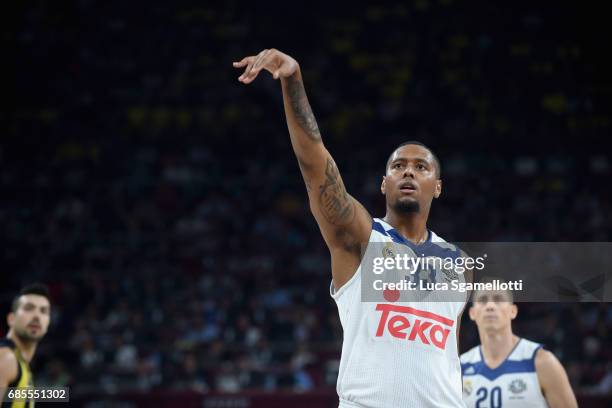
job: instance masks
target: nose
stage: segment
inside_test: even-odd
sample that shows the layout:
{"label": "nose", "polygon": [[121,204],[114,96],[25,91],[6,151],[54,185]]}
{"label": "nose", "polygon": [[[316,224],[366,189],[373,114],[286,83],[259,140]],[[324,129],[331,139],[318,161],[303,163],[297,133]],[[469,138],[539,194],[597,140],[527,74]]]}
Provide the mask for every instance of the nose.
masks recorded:
{"label": "nose", "polygon": [[488,311],[493,311],[495,307],[495,303],[491,301],[488,301],[485,306],[485,310]]}
{"label": "nose", "polygon": [[403,178],[407,178],[408,177],[414,179],[415,177],[415,173],[414,169],[412,165],[407,165],[405,168],[404,175],[403,173]]}
{"label": "nose", "polygon": [[41,311],[37,310],[35,310],[32,315],[32,321],[35,322],[40,322],[42,319],[43,314]]}

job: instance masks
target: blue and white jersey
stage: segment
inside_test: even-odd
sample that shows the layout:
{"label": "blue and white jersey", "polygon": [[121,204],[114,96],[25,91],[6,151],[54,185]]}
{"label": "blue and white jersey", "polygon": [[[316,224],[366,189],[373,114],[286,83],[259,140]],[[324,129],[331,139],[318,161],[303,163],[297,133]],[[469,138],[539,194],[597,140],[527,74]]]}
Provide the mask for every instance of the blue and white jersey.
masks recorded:
{"label": "blue and white jersey", "polygon": [[536,353],[542,346],[537,343],[521,338],[506,359],[499,367],[492,369],[486,365],[482,353],[481,346],[477,346],[460,356],[463,379],[463,398],[468,408],[512,408],[549,407],[541,391],[534,363]]}

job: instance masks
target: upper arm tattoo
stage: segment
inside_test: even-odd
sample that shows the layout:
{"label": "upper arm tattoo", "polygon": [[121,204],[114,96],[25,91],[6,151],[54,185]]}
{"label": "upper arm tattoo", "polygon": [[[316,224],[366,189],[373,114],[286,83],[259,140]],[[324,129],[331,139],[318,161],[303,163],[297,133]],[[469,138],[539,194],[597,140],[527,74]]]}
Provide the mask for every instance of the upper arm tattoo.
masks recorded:
{"label": "upper arm tattoo", "polygon": [[351,222],[355,216],[354,200],[350,197],[346,191],[337,167],[333,159],[328,157],[325,172],[325,177],[324,184],[320,186],[319,197],[319,203],[321,211],[328,222],[334,225],[345,225]]}
{"label": "upper arm tattoo", "polygon": [[308,101],[302,81],[299,80],[292,76],[288,78],[287,85],[287,89],[290,103],[297,121],[300,126],[312,140],[321,141],[321,137],[317,122]]}

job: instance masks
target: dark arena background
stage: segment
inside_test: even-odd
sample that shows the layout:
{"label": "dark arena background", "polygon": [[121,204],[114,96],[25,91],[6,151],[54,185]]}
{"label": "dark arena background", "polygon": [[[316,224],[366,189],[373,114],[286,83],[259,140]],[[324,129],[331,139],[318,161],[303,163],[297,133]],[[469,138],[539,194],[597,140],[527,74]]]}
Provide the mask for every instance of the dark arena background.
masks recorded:
{"label": "dark arena background", "polygon": [[[264,71],[252,85],[242,85],[231,62],[274,46],[300,62],[307,92],[325,142],[337,161],[349,192],[376,216],[384,215],[384,198],[378,190],[388,154],[402,141],[416,139],[430,145],[442,161],[443,195],[433,204],[429,227],[449,241],[612,241],[611,67],[603,12],[586,3],[429,0],[395,2],[306,4],[228,1],[219,7],[206,2],[110,1],[13,2],[3,13],[3,106],[1,116],[0,184],[1,268],[0,277],[1,335],[5,336],[11,301],[21,286],[40,280],[51,288],[52,323],[32,363],[37,385],[70,386],[71,405],[85,407],[337,407],[336,383],[342,334],[337,308],[329,295],[330,257],[309,209],[306,193],[289,141],[279,83]],[[596,303],[520,303],[515,333],[543,344],[561,360],[582,407],[605,407],[612,402],[612,305]],[[479,343],[476,328],[464,313],[460,340],[462,352]]]}

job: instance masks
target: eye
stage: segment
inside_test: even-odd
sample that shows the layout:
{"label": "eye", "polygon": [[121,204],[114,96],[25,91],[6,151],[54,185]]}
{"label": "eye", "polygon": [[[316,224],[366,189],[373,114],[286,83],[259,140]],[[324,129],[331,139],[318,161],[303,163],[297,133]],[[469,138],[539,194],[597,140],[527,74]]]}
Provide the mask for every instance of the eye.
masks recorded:
{"label": "eye", "polygon": [[426,170],[427,168],[424,164],[420,163],[418,164],[416,165],[418,166],[416,166],[418,170]]}
{"label": "eye", "polygon": [[393,169],[397,169],[402,167],[402,163],[400,162],[393,164],[392,167]]}

